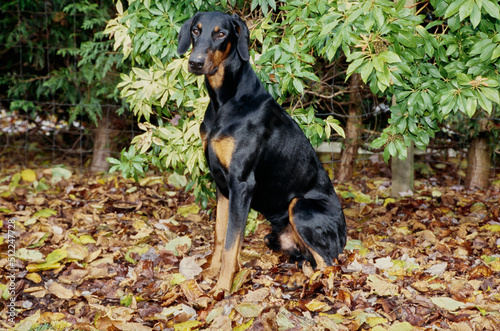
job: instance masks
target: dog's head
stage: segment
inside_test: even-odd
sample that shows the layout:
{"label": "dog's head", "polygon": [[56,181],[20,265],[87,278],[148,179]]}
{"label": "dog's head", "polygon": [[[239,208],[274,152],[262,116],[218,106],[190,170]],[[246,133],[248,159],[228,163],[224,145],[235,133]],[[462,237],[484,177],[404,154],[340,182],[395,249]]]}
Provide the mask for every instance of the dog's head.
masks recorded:
{"label": "dog's head", "polygon": [[240,61],[249,61],[249,31],[245,23],[236,15],[230,15],[219,12],[205,12],[196,14],[182,25],[178,38],[178,44],[177,53],[184,54],[192,44],[193,48],[189,61],[189,71],[197,75],[207,75],[207,77],[223,74],[225,60],[237,52]]}

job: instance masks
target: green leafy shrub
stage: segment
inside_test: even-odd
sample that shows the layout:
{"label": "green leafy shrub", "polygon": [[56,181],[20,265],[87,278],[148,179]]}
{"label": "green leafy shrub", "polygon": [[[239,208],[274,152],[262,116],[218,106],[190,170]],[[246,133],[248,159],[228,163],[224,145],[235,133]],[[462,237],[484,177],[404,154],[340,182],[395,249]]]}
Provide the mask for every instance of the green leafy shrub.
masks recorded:
{"label": "green leafy shrub", "polygon": [[[433,0],[421,2],[416,8],[405,8],[406,1],[364,0],[354,2],[321,0],[278,2],[272,0],[234,1],[167,1],[131,1],[125,11],[121,2],[117,3],[118,17],[108,23],[106,32],[114,36],[116,50],[120,49],[133,63],[132,71],[121,76],[120,90],[138,118],[143,118],[150,124],[142,126],[145,133],[134,139],[133,144],[153,165],[191,175],[191,185],[199,197],[210,191],[205,175],[207,170],[203,159],[198,130],[208,98],[201,78],[187,73],[187,56],[179,58],[176,52],[177,34],[183,22],[196,12],[216,10],[234,12],[244,17],[251,32],[251,60],[259,77],[271,94],[286,107],[314,145],[329,139],[333,131],[343,135],[339,122],[332,117],[325,117],[320,107],[333,98],[333,84],[325,83],[333,65],[334,77],[342,78],[337,98],[344,101],[345,80],[357,72],[375,95],[395,100],[388,125],[371,146],[378,148],[383,147],[386,161],[392,156],[406,157],[406,147],[413,143],[420,148],[425,148],[443,121],[460,113],[471,116],[480,108],[489,113],[500,104],[498,89],[500,59],[499,4],[490,0]],[[347,62],[349,67],[344,71],[341,67]]]}

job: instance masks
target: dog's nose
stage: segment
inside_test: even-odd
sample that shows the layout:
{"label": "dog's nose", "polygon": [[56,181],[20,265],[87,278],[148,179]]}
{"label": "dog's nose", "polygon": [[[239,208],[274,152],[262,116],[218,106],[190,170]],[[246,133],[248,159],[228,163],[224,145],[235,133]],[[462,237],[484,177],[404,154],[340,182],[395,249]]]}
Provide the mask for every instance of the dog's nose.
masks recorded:
{"label": "dog's nose", "polygon": [[199,58],[197,59],[189,60],[189,65],[192,70],[201,70],[203,68],[204,64],[204,60]]}

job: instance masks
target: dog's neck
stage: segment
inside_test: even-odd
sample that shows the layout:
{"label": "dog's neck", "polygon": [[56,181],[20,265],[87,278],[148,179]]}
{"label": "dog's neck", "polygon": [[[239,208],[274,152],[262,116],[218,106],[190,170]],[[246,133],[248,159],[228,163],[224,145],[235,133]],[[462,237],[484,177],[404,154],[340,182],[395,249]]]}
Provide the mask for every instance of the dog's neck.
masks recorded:
{"label": "dog's neck", "polygon": [[217,111],[220,107],[232,99],[244,100],[256,93],[260,92],[262,86],[251,66],[248,61],[242,61],[237,54],[233,53],[233,56],[238,58],[223,62],[215,75],[209,76],[205,75],[205,82],[207,89],[215,110]]}

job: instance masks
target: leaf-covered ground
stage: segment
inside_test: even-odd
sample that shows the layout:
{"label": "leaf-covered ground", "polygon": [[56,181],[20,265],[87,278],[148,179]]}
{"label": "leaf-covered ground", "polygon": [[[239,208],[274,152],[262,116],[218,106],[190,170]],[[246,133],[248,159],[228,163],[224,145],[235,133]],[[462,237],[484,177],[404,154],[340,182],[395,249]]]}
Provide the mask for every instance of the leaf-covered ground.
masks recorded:
{"label": "leaf-covered ground", "polygon": [[231,297],[214,297],[209,293],[215,282],[203,275],[209,264],[213,238],[213,213],[199,208],[192,197],[174,186],[179,178],[164,176],[151,176],[138,183],[113,175],[76,174],[62,168],[30,169],[11,168],[2,172],[0,178],[0,220],[2,227],[0,266],[1,272],[0,298],[1,327],[22,330],[197,330],[421,330],[449,329],[456,330],[500,330],[500,175],[495,178],[489,191],[466,191],[443,168],[417,181],[414,195],[396,201],[388,197],[390,181],[376,174],[358,173],[359,180],[336,186],[347,216],[348,243],[336,266],[317,272],[306,265],[300,268],[286,262],[286,257],[267,249],[262,239],[271,228],[259,218],[254,219],[255,231],[246,236],[241,258],[242,271],[237,275]]}

